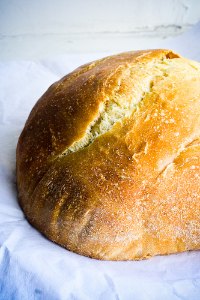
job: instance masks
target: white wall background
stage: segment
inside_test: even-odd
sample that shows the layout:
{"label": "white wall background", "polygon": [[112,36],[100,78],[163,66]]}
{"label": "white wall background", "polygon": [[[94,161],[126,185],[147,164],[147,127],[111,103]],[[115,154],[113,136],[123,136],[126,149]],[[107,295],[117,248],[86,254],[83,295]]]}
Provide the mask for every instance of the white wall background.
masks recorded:
{"label": "white wall background", "polygon": [[0,59],[11,59],[22,58],[26,59],[50,56],[67,53],[100,52],[114,52],[145,48],[158,47],[161,40],[181,33],[189,28],[200,20],[200,0],[86,0],[0,0]]}

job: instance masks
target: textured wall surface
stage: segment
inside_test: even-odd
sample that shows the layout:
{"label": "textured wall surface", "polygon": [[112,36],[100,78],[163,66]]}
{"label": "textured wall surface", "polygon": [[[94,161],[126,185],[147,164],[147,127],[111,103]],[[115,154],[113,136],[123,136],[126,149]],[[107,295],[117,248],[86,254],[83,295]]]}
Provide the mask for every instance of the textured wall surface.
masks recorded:
{"label": "textured wall surface", "polygon": [[200,0],[169,0],[165,1],[161,0],[56,0],[0,0],[0,55],[1,59],[24,58],[35,58],[48,56],[70,52],[78,53],[85,52],[95,52],[108,51],[113,52],[139,48],[158,47],[161,39],[179,34],[189,28],[200,20]]}

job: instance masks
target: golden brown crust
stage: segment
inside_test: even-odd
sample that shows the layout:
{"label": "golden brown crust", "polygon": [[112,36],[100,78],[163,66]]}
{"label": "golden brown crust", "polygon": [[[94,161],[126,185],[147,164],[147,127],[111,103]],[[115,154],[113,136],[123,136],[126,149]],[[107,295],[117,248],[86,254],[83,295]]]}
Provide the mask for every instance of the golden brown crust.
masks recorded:
{"label": "golden brown crust", "polygon": [[17,148],[17,179],[20,203],[29,221],[50,239],[72,251],[95,258],[110,260],[127,260],[140,259],[155,255],[173,253],[200,248],[200,142],[199,138],[200,128],[200,65],[185,59],[169,50],[148,50],[144,51],[129,52],[109,57],[81,67],[51,86],[34,107],[20,136]]}

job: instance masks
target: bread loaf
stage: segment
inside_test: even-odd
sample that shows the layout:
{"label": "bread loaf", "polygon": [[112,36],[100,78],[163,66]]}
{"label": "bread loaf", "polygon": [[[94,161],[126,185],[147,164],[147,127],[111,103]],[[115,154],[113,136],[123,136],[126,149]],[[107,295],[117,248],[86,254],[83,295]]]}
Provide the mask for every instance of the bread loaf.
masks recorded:
{"label": "bread loaf", "polygon": [[74,252],[94,258],[108,260],[132,260],[141,259],[156,255],[175,253],[200,248],[200,68],[200,64],[183,58],[169,50],[149,50],[124,53],[104,58],[80,67],[51,86],[38,101],[31,112],[19,139],[17,149],[17,178],[19,202],[29,222],[51,240]]}

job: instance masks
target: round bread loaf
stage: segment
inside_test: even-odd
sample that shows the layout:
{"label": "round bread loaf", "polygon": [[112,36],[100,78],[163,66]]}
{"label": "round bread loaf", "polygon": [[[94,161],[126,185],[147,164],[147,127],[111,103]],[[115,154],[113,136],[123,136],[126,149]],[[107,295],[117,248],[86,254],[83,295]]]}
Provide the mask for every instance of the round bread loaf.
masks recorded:
{"label": "round bread loaf", "polygon": [[173,253],[200,248],[200,89],[200,64],[183,58],[169,50],[148,50],[144,51],[129,52],[109,57],[82,66],[52,85],[38,101],[31,112],[19,139],[17,150],[17,178],[19,202],[29,222],[51,240],[74,252],[90,257],[107,260],[132,260],[145,258],[156,255]]}

